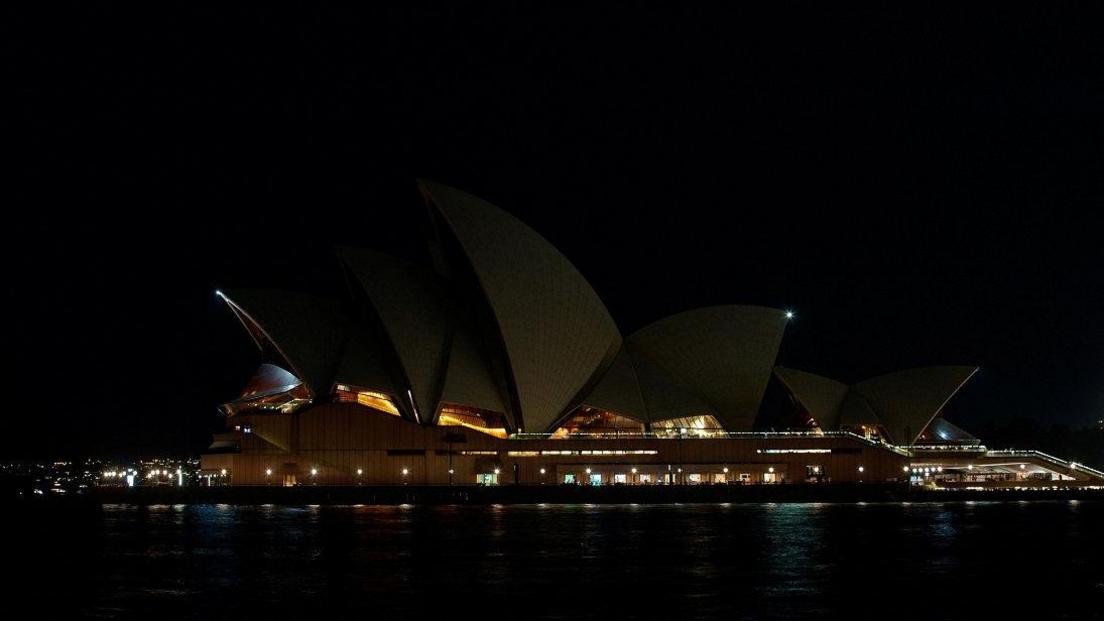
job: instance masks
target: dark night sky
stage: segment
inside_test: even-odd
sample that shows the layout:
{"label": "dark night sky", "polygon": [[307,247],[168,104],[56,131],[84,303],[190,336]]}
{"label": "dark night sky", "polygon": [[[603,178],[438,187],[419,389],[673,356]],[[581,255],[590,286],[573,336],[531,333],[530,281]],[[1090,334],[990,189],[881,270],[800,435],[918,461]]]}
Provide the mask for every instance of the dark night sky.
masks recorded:
{"label": "dark night sky", "polygon": [[3,248],[11,309],[6,417],[13,425],[0,457],[199,452],[217,423],[215,404],[233,397],[258,361],[245,334],[211,293],[217,287],[280,287],[322,291],[339,290],[333,244],[361,245],[423,260],[423,213],[413,181],[424,176],[466,189],[516,214],[556,244],[588,277],[626,333],[662,316],[706,304],[749,303],[796,309],[779,361],[847,381],[926,363],[980,364],[982,371],[947,411],[966,428],[1006,416],[1079,426],[1104,416],[1104,286],[1101,281],[1104,187],[1104,68],[1098,18],[1052,2],[1027,9],[885,8],[876,13],[808,6],[774,14],[602,7],[571,10],[558,3],[545,11],[407,9],[361,13],[201,10],[155,13],[84,6],[61,15],[9,15],[10,90],[19,163]]}

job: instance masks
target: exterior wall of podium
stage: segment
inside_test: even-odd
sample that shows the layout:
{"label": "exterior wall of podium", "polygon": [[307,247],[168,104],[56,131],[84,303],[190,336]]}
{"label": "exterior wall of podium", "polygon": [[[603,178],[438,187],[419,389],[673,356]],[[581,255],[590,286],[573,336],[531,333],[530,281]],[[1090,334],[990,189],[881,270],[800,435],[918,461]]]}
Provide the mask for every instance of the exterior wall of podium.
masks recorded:
{"label": "exterior wall of podium", "polygon": [[504,439],[461,426],[423,426],[353,403],[324,403],[293,414],[246,414],[232,418],[233,431],[216,438],[239,445],[239,452],[203,455],[202,468],[216,483],[238,485],[427,485],[523,484],[528,485],[573,483],[583,485],[637,484],[776,484],[802,482],[881,482],[906,480],[907,457],[887,447],[845,434],[818,435],[801,433],[751,434],[704,438],[663,438],[631,436]]}

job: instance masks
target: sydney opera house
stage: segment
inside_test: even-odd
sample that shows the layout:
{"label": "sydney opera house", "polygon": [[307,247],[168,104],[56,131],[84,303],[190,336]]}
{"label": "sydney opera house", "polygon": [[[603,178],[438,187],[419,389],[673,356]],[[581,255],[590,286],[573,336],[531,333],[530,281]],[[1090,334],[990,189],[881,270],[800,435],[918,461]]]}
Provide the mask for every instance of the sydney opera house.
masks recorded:
{"label": "sydney opera house", "polygon": [[[943,407],[977,370],[970,366],[927,367],[894,372],[851,385],[774,364],[789,319],[783,310],[753,306],[719,306],[683,311],[624,336],[599,297],[568,259],[536,232],[503,210],[468,194],[433,182],[419,183],[429,212],[432,266],[423,267],[368,250],[345,248],[339,252],[348,292],[329,300],[293,292],[248,290],[218,292],[258,346],[261,364],[238,398],[221,406],[227,425],[202,458],[203,474],[212,485],[740,485],[846,482],[892,482],[954,486],[1075,485],[1104,480],[1099,471],[1033,451],[995,451],[942,416]],[[762,408],[767,388],[784,396],[785,408]]]}

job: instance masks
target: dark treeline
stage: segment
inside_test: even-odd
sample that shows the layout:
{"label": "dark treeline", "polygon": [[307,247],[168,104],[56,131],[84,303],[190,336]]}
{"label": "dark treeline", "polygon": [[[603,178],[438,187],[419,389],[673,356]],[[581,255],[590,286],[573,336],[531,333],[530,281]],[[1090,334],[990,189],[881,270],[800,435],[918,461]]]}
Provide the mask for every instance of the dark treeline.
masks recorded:
{"label": "dark treeline", "polygon": [[1073,428],[1063,424],[1044,425],[1037,421],[1026,417],[1020,417],[1001,422],[990,422],[980,429],[978,435],[988,447],[996,449],[1011,448],[1029,450],[1039,450],[1066,459],[1098,468],[1104,468],[1104,427],[1099,423],[1087,427]]}

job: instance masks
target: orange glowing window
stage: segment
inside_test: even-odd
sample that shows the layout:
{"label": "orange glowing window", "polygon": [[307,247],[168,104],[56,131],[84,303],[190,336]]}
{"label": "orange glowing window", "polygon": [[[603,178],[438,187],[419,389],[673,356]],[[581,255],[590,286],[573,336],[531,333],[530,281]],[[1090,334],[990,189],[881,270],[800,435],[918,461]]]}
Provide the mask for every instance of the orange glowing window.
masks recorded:
{"label": "orange glowing window", "polygon": [[500,413],[468,407],[446,404],[441,407],[438,422],[439,426],[461,426],[500,438],[507,438],[507,433],[504,416]]}
{"label": "orange glowing window", "polygon": [[385,393],[367,390],[357,387],[341,384],[336,384],[334,393],[336,400],[340,402],[354,402],[399,417],[400,413],[393,399]]}

